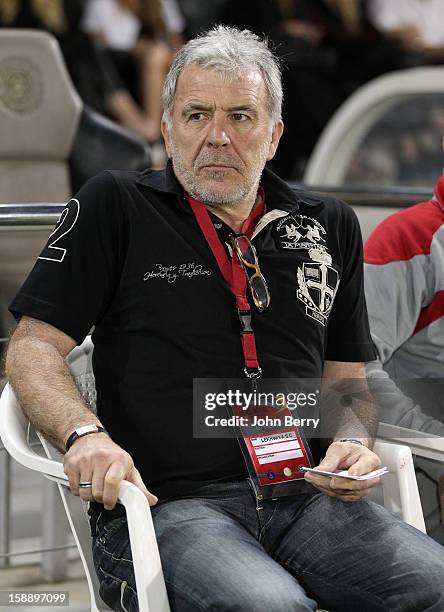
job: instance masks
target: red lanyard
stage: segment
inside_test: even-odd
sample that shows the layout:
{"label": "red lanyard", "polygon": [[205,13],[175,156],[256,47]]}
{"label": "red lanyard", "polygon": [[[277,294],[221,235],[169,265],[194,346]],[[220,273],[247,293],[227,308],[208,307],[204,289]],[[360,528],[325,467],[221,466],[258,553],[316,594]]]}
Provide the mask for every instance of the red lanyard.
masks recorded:
{"label": "red lanyard", "polygon": [[[238,315],[241,325],[241,338],[245,367],[244,371],[247,377],[253,379],[258,378],[262,372],[258,362],[255,337],[251,324],[251,308],[246,296],[247,281],[246,274],[238,258],[237,254],[233,251],[231,262],[219,238],[205,206],[190,196],[186,196],[202,232],[216,260],[220,270],[225,280],[235,297]],[[263,197],[261,202],[255,207],[250,215],[243,223],[241,232],[251,238],[255,226],[265,209]]]}

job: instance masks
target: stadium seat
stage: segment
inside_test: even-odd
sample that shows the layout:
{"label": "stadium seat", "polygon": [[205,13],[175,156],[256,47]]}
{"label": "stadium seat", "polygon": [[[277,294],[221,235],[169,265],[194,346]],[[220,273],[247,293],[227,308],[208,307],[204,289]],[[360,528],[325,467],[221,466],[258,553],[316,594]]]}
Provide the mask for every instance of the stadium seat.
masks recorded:
{"label": "stadium seat", "polygon": [[70,79],[56,38],[45,32],[36,30],[0,29],[0,203],[53,202],[65,202],[89,178],[104,169],[117,169],[136,170],[148,168],[150,163],[149,147],[134,134],[88,108],[82,102]]}

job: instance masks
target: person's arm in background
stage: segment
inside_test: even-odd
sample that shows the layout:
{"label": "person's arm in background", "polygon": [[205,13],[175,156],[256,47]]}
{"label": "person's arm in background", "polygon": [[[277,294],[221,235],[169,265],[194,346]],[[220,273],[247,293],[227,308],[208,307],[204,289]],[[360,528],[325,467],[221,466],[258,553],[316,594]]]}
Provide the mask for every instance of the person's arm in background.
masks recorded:
{"label": "person's arm in background", "polygon": [[428,248],[429,238],[422,245],[415,227],[415,215],[418,223],[424,224],[423,211],[411,209],[408,213],[401,211],[388,218],[376,228],[365,244],[364,283],[371,335],[380,359],[367,363],[367,370],[370,386],[373,393],[377,394],[381,421],[408,428],[440,435],[444,435],[444,424],[428,415],[399,389],[383,368],[398,349],[404,345],[414,334],[422,309],[431,303],[434,296],[434,262]]}
{"label": "person's arm in background", "polygon": [[[64,359],[77,343],[72,338],[51,325],[29,317],[22,317],[11,339],[6,358],[6,373],[23,409],[31,422],[40,431],[64,454],[68,436],[78,427],[91,424],[102,425],[96,415],[90,411],[81,397]],[[158,500],[148,492],[129,454],[113,442],[106,433],[95,433],[78,438],[64,456],[64,470],[69,478],[71,491],[88,501],[93,497],[96,501],[103,502],[108,510],[116,504],[121,479],[131,481],[144,492],[152,505]],[[92,489],[78,488],[81,481],[92,482]]]}
{"label": "person's arm in background", "polygon": [[377,400],[379,411],[379,420],[386,423],[439,436],[444,437],[444,423],[426,414],[418,404],[411,398],[405,395],[385,370],[380,360],[376,360],[366,364],[367,377],[370,390]]}

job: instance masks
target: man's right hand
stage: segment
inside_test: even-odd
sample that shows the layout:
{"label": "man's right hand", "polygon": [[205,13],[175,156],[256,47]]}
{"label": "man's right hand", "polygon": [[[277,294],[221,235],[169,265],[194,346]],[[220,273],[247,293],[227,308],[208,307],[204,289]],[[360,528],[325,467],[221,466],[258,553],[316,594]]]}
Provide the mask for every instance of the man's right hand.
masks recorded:
{"label": "man's right hand", "polygon": [[[68,476],[71,491],[85,501],[95,501],[103,503],[106,510],[111,510],[116,505],[121,481],[126,480],[136,485],[146,496],[151,507],[157,503],[158,498],[148,491],[130,455],[124,450],[112,441],[110,437],[103,432],[79,437],[64,456],[64,472]],[[79,488],[79,482],[92,482],[92,488]]]}

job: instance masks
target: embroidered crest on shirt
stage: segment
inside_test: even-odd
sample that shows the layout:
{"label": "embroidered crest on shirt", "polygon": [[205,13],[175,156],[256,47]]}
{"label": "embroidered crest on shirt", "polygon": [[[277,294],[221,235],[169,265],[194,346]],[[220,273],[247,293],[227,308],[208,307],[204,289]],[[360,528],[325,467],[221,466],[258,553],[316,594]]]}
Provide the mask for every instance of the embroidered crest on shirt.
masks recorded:
{"label": "embroidered crest on shirt", "polygon": [[308,251],[311,262],[305,262],[297,270],[297,274],[298,288],[296,292],[297,298],[301,300],[306,306],[306,314],[313,319],[325,326],[332,307],[339,283],[339,273],[331,266],[332,260],[330,254],[315,248]]}
{"label": "embroidered crest on shirt", "polygon": [[322,225],[316,220],[310,217],[303,215],[291,215],[279,221],[276,227],[278,234],[278,245],[283,249],[304,249],[309,250],[314,248],[322,251],[326,251],[325,238],[326,231]]}

